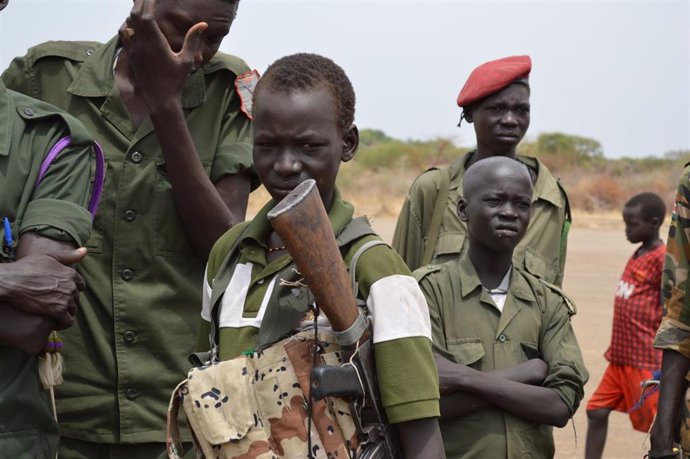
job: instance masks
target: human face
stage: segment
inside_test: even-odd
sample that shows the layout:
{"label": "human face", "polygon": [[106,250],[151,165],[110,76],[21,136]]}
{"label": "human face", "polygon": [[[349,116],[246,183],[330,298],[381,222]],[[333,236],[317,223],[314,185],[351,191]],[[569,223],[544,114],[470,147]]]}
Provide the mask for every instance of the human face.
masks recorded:
{"label": "human face", "polygon": [[336,178],[341,161],[349,161],[355,154],[359,141],[357,129],[353,126],[343,132],[339,125],[336,113],[334,96],[326,87],[318,87],[290,93],[263,89],[257,94],[254,107],[253,138],[253,157],[256,170],[262,182],[274,200],[279,201],[300,183],[310,178],[315,180],[325,207],[330,208]]}
{"label": "human face", "polygon": [[648,221],[644,219],[642,215],[641,206],[637,205],[632,207],[625,207],[623,210],[623,218],[625,225],[625,232],[627,240],[632,243],[636,243],[645,242],[656,236],[658,228],[657,218],[654,218]]}
{"label": "human face", "polygon": [[201,34],[202,56],[201,65],[205,64],[216,54],[223,39],[228,33],[236,15],[239,1],[217,0],[157,0],[155,14],[157,24],[174,52],[179,52],[182,48],[186,34],[191,27],[200,22],[207,22],[208,28]]}
{"label": "human face", "polygon": [[504,89],[481,100],[472,110],[471,117],[474,124],[478,150],[483,156],[514,156],[516,148],[526,133],[530,122],[529,89],[523,84],[516,83],[509,86]]}
{"label": "human face", "polygon": [[528,174],[502,167],[500,167],[490,172],[480,186],[476,185],[467,198],[461,198],[458,207],[459,218],[467,223],[469,236],[473,244],[477,243],[495,252],[501,252],[514,249],[524,235],[530,220],[531,212],[532,186]]}

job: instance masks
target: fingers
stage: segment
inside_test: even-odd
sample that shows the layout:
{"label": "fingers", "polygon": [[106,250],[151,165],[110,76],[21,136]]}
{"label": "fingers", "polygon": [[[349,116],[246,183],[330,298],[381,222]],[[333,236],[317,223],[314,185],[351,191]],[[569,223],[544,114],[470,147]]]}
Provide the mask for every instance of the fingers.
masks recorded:
{"label": "fingers", "polygon": [[203,42],[202,37],[209,25],[205,22],[199,22],[191,27],[186,33],[182,48],[178,55],[182,60],[183,62],[191,64],[193,72],[202,64],[203,58]]}
{"label": "fingers", "polygon": [[81,261],[86,256],[87,250],[84,246],[79,248],[71,251],[66,251],[54,254],[53,258],[59,262],[64,265],[69,266],[73,265]]}

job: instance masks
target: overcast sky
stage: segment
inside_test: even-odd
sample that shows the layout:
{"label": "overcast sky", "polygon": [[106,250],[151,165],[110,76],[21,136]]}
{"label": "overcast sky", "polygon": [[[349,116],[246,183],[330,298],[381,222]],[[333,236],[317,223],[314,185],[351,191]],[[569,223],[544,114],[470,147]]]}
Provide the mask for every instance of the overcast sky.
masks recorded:
{"label": "overcast sky", "polygon": [[[532,58],[532,122],[528,136],[535,137],[539,132],[558,131],[595,138],[602,143],[607,157],[661,155],[669,150],[690,149],[690,0],[610,1],[485,1],[241,0],[238,18],[220,50],[240,56],[261,72],[278,57],[300,51],[316,52],[332,58],[345,69],[353,82],[357,97],[356,122],[360,128],[376,128],[401,139],[426,139],[441,136],[453,138],[458,145],[474,145],[474,134],[470,126],[456,127],[461,110],[454,104],[459,90],[472,69],[483,62],[508,55],[529,54]],[[51,39],[106,40],[113,36],[131,8],[131,0],[11,0],[7,9],[0,14],[0,67],[5,68],[14,56],[24,54],[28,46]]]}

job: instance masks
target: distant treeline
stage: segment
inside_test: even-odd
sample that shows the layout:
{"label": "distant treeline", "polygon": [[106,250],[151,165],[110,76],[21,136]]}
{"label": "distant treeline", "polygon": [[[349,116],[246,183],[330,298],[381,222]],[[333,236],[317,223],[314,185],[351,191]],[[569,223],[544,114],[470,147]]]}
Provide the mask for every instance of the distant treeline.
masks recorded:
{"label": "distant treeline", "polygon": [[[683,165],[690,161],[690,150],[668,152],[642,158],[627,158],[609,159],[605,157],[601,144],[595,139],[556,132],[539,134],[536,139],[522,141],[518,153],[536,157],[545,163],[555,176],[560,178],[569,194],[572,206],[577,209],[594,212],[620,210],[625,201],[635,194],[644,191],[656,192],[671,206],[675,193],[675,187]],[[342,168],[339,177],[339,186],[347,196],[359,205],[379,201],[379,207],[374,211],[395,215],[411,183],[417,175],[427,168],[445,166],[466,153],[471,149],[455,146],[451,139],[441,138],[426,141],[394,139],[379,130],[364,129],[360,133],[360,150],[350,166]]]}

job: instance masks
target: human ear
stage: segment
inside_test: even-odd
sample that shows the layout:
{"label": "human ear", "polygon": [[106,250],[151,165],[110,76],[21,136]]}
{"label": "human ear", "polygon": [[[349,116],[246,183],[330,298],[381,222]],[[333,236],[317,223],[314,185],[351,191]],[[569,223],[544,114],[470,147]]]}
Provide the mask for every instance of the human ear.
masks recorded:
{"label": "human ear", "polygon": [[661,223],[659,219],[660,218],[654,217],[650,220],[650,224],[655,228],[661,227],[660,226]]}
{"label": "human ear", "polygon": [[459,217],[461,221],[465,222],[469,221],[468,220],[466,212],[467,204],[468,204],[466,199],[464,198],[460,198],[460,199],[457,206],[457,212]]}
{"label": "human ear", "polygon": [[355,155],[357,151],[359,143],[359,135],[357,126],[353,124],[343,133],[343,151],[341,157],[342,162],[347,162],[351,160]]}

